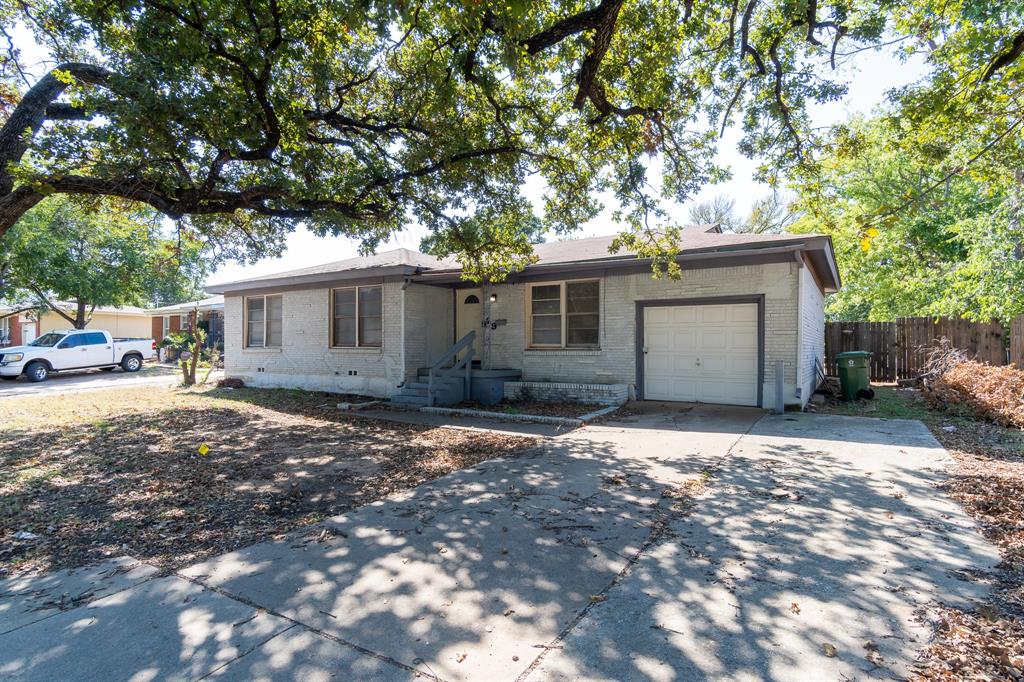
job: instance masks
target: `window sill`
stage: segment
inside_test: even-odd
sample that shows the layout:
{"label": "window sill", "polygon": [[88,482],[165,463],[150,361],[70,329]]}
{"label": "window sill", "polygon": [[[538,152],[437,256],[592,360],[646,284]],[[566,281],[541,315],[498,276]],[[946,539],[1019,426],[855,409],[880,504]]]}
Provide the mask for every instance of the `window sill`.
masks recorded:
{"label": "window sill", "polygon": [[379,347],[330,347],[328,352],[343,354],[383,354],[383,348]]}
{"label": "window sill", "polygon": [[548,354],[576,356],[587,355],[598,355],[602,354],[601,348],[556,348],[534,347],[528,347],[524,351],[529,354]]}
{"label": "window sill", "polygon": [[268,353],[282,353],[282,347],[244,347],[242,350],[243,353],[251,353],[255,354]]}

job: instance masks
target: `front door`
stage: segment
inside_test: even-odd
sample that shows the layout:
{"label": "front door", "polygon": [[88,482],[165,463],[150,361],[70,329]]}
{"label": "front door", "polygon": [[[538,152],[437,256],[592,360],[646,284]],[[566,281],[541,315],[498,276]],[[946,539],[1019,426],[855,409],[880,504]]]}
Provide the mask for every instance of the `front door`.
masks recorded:
{"label": "front door", "polygon": [[458,289],[456,293],[456,342],[462,338],[471,331],[475,331],[477,335],[474,341],[474,361],[481,361],[482,311],[483,311],[482,298],[482,289]]}

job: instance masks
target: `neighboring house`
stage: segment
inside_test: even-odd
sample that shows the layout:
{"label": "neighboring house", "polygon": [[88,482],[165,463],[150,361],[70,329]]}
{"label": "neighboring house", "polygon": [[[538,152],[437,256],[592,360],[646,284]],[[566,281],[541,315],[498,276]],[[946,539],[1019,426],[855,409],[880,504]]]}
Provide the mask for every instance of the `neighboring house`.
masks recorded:
{"label": "neighboring house", "polygon": [[[224,294],[226,374],[256,386],[294,387],[382,396],[422,392],[424,372],[470,331],[476,331],[476,355],[486,367],[515,369],[533,396],[557,395],[604,401],[625,397],[775,407],[775,367],[783,362],[783,403],[801,406],[816,386],[815,365],[824,354],[824,296],[841,286],[831,242],[827,236],[722,234],[716,227],[684,229],[680,252],[681,280],[653,279],[649,260],[608,252],[613,236],[536,244],[537,261],[501,284],[482,289],[460,279],[459,264],[403,249],[270,276],[207,287],[209,292]],[[504,385],[506,391],[522,391],[522,382]]]}
{"label": "neighboring house", "polygon": [[206,346],[212,348],[223,342],[224,296],[217,295],[205,299],[161,307],[147,311],[152,317],[150,334],[158,343],[170,334],[191,328],[194,323],[207,332]]}
{"label": "neighboring house", "polygon": [[[149,338],[151,327],[150,315],[145,309],[133,306],[115,307],[100,306],[93,309],[87,328],[108,331],[113,337],[132,338]],[[71,329],[74,325],[63,317],[49,309],[39,318],[38,335],[51,331],[59,331]],[[75,318],[75,306],[73,302],[58,302],[54,304],[71,317]]]}
{"label": "neighboring house", "polygon": [[30,313],[19,313],[11,315],[12,309],[0,307],[0,315],[9,315],[0,319],[0,347],[22,345],[32,342],[37,336],[37,324]]}

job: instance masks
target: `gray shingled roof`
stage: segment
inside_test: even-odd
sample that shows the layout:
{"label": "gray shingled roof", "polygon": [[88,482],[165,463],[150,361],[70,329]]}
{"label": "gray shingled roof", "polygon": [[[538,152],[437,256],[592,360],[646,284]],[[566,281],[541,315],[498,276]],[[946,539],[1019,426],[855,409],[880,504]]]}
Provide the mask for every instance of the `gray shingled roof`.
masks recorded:
{"label": "gray shingled roof", "polygon": [[[436,273],[457,272],[461,265],[453,258],[441,259],[409,249],[399,248],[364,257],[357,257],[310,267],[210,286],[206,290],[212,293],[315,281],[328,279],[333,275],[352,277],[371,277],[378,273],[391,275],[406,268],[408,273]],[[816,235],[773,234],[769,235],[722,233],[717,231],[713,225],[689,226],[683,230],[680,242],[681,253],[699,252],[789,244],[820,237]],[[534,245],[534,251],[538,258],[536,265],[553,265],[594,261],[631,259],[637,255],[624,250],[613,254],[608,251],[615,235],[588,238],[568,239]]]}
{"label": "gray shingled roof", "polygon": [[[537,264],[541,265],[629,257],[635,257],[636,253],[625,250],[613,254],[608,251],[615,235],[588,238],[563,240],[535,245],[534,250],[538,258]],[[774,234],[770,235],[724,233],[708,232],[699,228],[689,228],[682,230],[679,247],[682,253],[719,248],[790,242],[815,235]]]}
{"label": "gray shingled roof", "polygon": [[356,257],[309,267],[213,285],[214,288],[227,287],[240,284],[334,273],[377,269],[406,266],[416,268],[439,270],[458,268],[458,262],[453,259],[441,259],[406,248],[399,248],[363,257]]}

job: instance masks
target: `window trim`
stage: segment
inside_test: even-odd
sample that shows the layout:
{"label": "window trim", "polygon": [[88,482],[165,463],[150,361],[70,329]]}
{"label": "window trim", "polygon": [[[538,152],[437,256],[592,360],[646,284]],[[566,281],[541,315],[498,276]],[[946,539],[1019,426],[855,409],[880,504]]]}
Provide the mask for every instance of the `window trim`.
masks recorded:
{"label": "window trim", "polygon": [[13,338],[10,337],[12,326],[10,322],[12,316],[8,316],[0,319],[0,342],[4,342],[4,341],[13,343]]}
{"label": "window trim", "polygon": [[[328,340],[330,349],[352,350],[357,349],[382,351],[384,346],[384,289],[383,284],[370,284],[345,287],[334,287],[329,290],[328,311]],[[360,344],[360,316],[359,312],[360,300],[360,289],[378,288],[381,293],[380,317],[381,321],[381,343],[374,345]],[[335,313],[335,296],[337,291],[354,291],[355,307],[354,317],[355,323],[355,345],[336,345],[334,337]]]}
{"label": "window trim", "polygon": [[[283,347],[283,294],[264,294],[266,295],[243,296],[243,323],[242,327],[243,339],[243,348],[264,349],[279,349]],[[249,307],[248,302],[254,299],[263,299],[263,310],[264,314],[263,325],[263,343],[259,345],[253,345],[249,343]],[[268,314],[269,308],[267,300],[273,298],[282,298],[282,317],[281,344],[277,345],[267,345],[269,316]]]}
{"label": "window trim", "polygon": [[[603,289],[600,277],[539,282],[532,282],[527,285],[525,298],[526,336],[526,350],[573,350],[588,351],[601,349],[601,334],[603,327],[603,315],[602,311]],[[594,282],[598,284],[598,343],[591,345],[567,345],[567,284]],[[534,287],[558,285],[560,289],[560,344],[533,344],[533,314],[532,307],[533,301],[532,292]]]}
{"label": "window trim", "polygon": [[171,331],[171,315],[163,315],[162,318],[161,334],[161,338],[165,338],[170,335]]}

